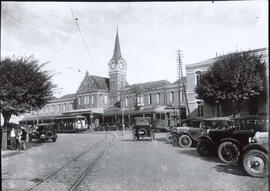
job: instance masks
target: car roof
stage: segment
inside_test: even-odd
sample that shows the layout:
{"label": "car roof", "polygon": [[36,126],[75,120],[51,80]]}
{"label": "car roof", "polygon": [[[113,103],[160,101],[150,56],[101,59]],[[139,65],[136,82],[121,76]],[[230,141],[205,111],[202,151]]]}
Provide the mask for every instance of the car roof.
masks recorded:
{"label": "car roof", "polygon": [[44,123],[40,124],[37,124],[37,126],[42,126],[55,125],[55,123]]}
{"label": "car roof", "polygon": [[236,117],[235,120],[267,120],[268,118],[268,116],[264,115],[246,115],[248,116],[244,116]]}

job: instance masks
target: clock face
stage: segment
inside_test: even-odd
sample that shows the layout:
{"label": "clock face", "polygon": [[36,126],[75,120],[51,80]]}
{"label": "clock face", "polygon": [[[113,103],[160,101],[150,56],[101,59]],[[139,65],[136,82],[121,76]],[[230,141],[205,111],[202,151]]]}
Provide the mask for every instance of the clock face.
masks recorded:
{"label": "clock face", "polygon": [[120,69],[123,69],[124,68],[124,64],[122,63],[120,63],[119,66]]}
{"label": "clock face", "polygon": [[114,69],[116,65],[114,64],[116,63],[112,63],[111,66],[112,69]]}

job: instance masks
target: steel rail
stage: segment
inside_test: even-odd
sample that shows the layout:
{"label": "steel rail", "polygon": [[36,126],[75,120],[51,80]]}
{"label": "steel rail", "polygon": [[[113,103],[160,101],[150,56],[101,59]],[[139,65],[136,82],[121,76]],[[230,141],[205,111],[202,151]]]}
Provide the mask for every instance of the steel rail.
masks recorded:
{"label": "steel rail", "polygon": [[113,136],[113,137],[108,146],[92,161],[93,162],[89,161],[90,163],[89,165],[81,175],[69,189],[69,191],[73,191],[76,190],[76,189],[81,183],[90,172],[95,166],[98,161],[104,154],[107,150],[108,149],[111,147],[113,142],[115,138],[115,135],[113,134],[109,134]]}
{"label": "steel rail", "polygon": [[106,135],[103,139],[99,141],[95,144],[84,151],[82,152],[78,155],[70,160],[62,166],[54,171],[48,174],[44,177],[43,178],[39,178],[40,180],[34,184],[29,187],[23,190],[26,191],[30,191],[32,190],[43,182],[45,181],[58,172],[66,167],[74,161],[76,160],[83,155],[91,150],[96,146],[100,144],[107,139],[107,135],[109,134],[106,134]]}

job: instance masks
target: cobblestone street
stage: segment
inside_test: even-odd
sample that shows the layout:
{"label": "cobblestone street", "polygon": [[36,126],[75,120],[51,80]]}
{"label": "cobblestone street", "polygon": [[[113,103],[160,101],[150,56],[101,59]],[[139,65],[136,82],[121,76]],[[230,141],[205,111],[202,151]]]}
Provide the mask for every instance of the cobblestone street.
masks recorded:
{"label": "cobblestone street", "polygon": [[104,190],[193,190],[203,190],[207,191],[216,190],[267,190],[267,179],[254,178],[247,176],[244,171],[240,166],[230,166],[222,163],[216,158],[204,158],[199,155],[195,148],[183,149],[173,146],[165,141],[165,134],[161,133],[157,134],[157,138],[152,142],[147,139],[139,141],[132,141],[132,136],[130,132],[125,132],[124,136],[119,132],[102,133],[86,132],[82,134],[59,134],[58,140],[54,143],[34,144],[25,151],[16,151],[6,153],[2,152],[3,177],[2,182],[4,190]]}

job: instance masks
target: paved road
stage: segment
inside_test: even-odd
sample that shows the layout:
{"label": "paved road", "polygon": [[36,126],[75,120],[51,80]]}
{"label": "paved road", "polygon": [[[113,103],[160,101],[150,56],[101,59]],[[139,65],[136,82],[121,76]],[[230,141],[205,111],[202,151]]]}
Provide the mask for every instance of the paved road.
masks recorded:
{"label": "paved road", "polygon": [[[134,142],[130,133],[128,131],[123,137],[120,132],[108,133],[92,133],[88,132],[83,134],[59,134],[58,140],[54,143],[37,144],[23,152],[2,153],[2,162],[3,190],[24,190],[28,188],[33,188],[33,190],[68,190],[72,188],[83,191],[88,190],[101,191],[128,190],[132,191],[145,190],[150,191],[163,190],[168,190],[220,191],[224,190],[241,191],[251,191],[267,190],[267,179],[254,178],[247,176],[241,167],[237,166],[231,166],[220,163],[217,158],[204,158],[198,155],[195,148],[183,149],[167,144],[165,140],[165,134],[158,134],[155,141],[144,140]],[[54,171],[64,166],[62,165],[68,165],[57,172]],[[86,177],[80,177],[83,173]],[[37,184],[36,187],[30,187]],[[51,177],[47,175],[51,173]],[[72,161],[76,157],[78,158]]]}

